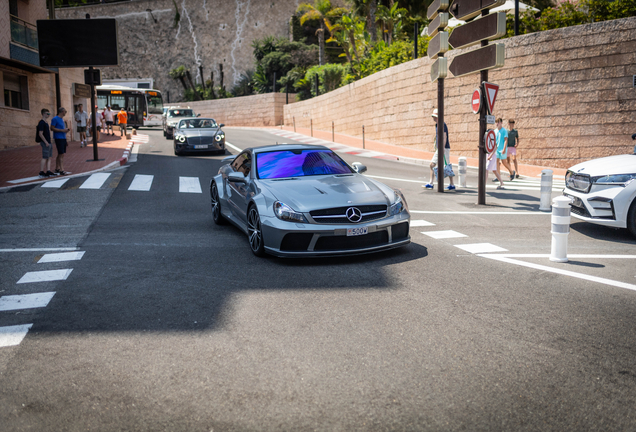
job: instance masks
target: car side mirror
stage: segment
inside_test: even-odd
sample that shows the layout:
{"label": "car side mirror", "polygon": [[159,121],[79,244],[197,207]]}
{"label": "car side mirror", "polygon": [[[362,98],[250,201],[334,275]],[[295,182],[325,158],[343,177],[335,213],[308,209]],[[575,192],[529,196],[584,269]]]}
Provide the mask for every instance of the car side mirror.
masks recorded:
{"label": "car side mirror", "polygon": [[353,169],[359,174],[361,174],[367,171],[367,167],[361,163],[359,162],[356,162],[352,163],[352,165]]}
{"label": "car side mirror", "polygon": [[226,125],[224,124],[220,124],[219,127],[220,128],[224,127]]}
{"label": "car side mirror", "polygon": [[246,177],[240,172],[233,172],[228,174],[228,181],[232,182],[241,183],[246,183]]}

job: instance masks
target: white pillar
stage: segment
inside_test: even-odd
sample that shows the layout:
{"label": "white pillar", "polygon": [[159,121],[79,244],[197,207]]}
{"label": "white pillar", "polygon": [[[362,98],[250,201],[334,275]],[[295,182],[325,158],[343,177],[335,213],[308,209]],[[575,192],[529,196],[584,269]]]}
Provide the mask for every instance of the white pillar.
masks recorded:
{"label": "white pillar", "polygon": [[465,188],[467,187],[466,181],[467,173],[467,161],[466,157],[459,157],[458,167],[459,177],[459,186]]}
{"label": "white pillar", "polygon": [[559,196],[554,199],[552,203],[551,228],[552,239],[550,261],[557,262],[568,262],[567,253],[568,236],[570,229],[570,209],[571,199],[564,196]]}
{"label": "white pillar", "polygon": [[549,169],[546,169],[541,171],[541,191],[540,206],[539,210],[544,211],[550,211],[550,205],[552,190],[553,171]]}

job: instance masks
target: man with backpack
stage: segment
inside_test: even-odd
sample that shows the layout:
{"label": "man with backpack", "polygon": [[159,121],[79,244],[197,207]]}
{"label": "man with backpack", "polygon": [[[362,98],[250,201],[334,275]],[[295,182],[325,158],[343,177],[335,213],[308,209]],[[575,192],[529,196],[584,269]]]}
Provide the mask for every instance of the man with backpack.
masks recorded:
{"label": "man with backpack", "polygon": [[39,142],[42,148],[41,170],[39,173],[39,178],[46,178],[56,175],[50,170],[51,164],[51,160],[53,152],[53,146],[51,141],[49,124],[47,123],[50,116],[50,111],[45,108],[41,110],[42,118],[38,124],[36,130],[36,142]]}

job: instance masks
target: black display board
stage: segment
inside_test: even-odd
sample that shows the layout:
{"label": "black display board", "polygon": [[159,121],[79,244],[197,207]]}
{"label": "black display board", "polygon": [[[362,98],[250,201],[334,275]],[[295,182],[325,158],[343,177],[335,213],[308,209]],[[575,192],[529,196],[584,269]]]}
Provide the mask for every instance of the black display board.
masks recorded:
{"label": "black display board", "polygon": [[40,66],[61,68],[68,67],[112,66],[119,66],[117,30],[117,19],[108,18],[104,19],[77,19],[37,20],[37,27],[39,50]]}

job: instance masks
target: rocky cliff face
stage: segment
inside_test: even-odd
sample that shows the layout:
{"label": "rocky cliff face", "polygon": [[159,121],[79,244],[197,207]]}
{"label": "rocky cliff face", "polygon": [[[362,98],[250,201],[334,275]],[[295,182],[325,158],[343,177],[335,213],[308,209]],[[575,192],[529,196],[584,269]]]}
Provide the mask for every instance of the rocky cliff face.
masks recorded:
{"label": "rocky cliff face", "polygon": [[[87,13],[93,18],[116,18],[118,23],[118,33],[120,52],[120,67],[101,68],[103,77],[107,79],[138,78],[152,77],[155,81],[155,87],[163,91],[165,100],[168,91],[172,102],[182,100],[184,91],[180,83],[170,78],[168,74],[170,70],[183,65],[190,69],[193,80],[209,80],[213,71],[215,86],[220,84],[220,63],[223,67],[225,88],[229,90],[245,71],[254,68],[251,43],[255,39],[271,35],[287,37],[289,30],[288,22],[299,4],[299,0],[135,0],[128,2],[56,10],[57,19],[83,19]],[[199,65],[203,67],[203,78],[199,70]],[[174,20],[178,13],[179,21]]]}

